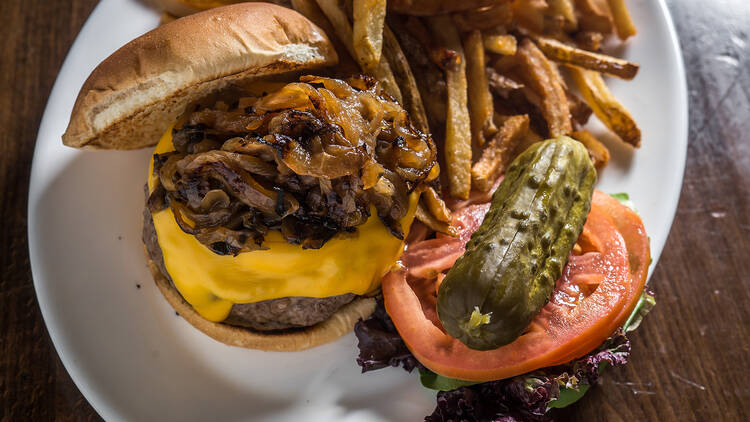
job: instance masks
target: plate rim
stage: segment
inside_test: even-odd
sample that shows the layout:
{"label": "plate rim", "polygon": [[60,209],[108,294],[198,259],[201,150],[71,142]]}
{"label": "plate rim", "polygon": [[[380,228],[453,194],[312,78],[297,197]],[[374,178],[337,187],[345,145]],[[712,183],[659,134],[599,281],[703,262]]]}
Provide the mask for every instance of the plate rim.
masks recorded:
{"label": "plate rim", "polygon": [[[27,232],[29,259],[33,286],[39,307],[50,339],[65,369],[81,393],[96,412],[106,420],[121,420],[123,416],[111,403],[92,388],[81,365],[69,352],[65,347],[61,347],[63,342],[58,324],[49,314],[49,297],[38,281],[40,261],[36,252],[40,247],[31,233],[37,225],[36,218],[32,212],[32,205],[36,204],[41,186],[41,171],[39,165],[39,146],[41,137],[49,121],[50,100],[54,92],[59,89],[60,76],[74,59],[70,53],[81,40],[80,35],[91,23],[97,12],[110,1],[104,0],[97,4],[79,31],[58,72],[48,98],[36,136],[29,181],[29,193],[27,199]],[[689,131],[689,111],[688,88],[682,49],[671,12],[665,0],[658,0],[658,6],[667,30],[669,43],[671,47],[668,51],[677,67],[676,80],[679,87],[677,103],[681,110],[677,113],[680,117],[679,133],[675,136],[679,145],[678,175],[679,189],[670,195],[669,231],[660,246],[649,273],[650,278],[672,233],[673,225],[682,192],[686,165]]]}

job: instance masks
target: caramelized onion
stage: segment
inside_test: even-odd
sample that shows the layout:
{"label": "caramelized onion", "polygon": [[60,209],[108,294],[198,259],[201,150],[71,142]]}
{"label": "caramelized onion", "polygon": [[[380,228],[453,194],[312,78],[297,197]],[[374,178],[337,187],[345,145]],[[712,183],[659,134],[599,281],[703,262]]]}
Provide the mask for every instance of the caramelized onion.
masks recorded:
{"label": "caramelized onion", "polygon": [[159,178],[161,192],[150,201],[156,207],[171,206],[180,227],[217,253],[235,254],[260,248],[267,230],[279,230],[288,242],[307,248],[318,248],[338,233],[352,232],[369,218],[371,206],[394,236],[403,239],[403,230],[398,221],[408,212],[408,195],[423,183],[435,168],[436,150],[432,139],[412,126],[405,111],[370,78],[363,77],[346,81],[312,76],[307,76],[263,97],[243,97],[230,106],[222,102],[190,113],[173,133],[174,152],[155,155],[154,170]]}

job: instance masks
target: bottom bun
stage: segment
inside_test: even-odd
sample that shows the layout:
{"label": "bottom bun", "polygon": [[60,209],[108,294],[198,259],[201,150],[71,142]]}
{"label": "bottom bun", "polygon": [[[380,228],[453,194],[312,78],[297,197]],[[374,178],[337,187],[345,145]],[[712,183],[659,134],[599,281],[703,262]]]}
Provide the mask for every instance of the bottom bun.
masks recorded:
{"label": "bottom bun", "polygon": [[353,330],[354,325],[360,318],[365,319],[373,313],[376,306],[375,298],[358,297],[342,307],[328,319],[316,325],[302,329],[285,332],[267,333],[221,323],[208,321],[197,313],[191,305],[186,301],[172,284],[162,275],[157,266],[146,253],[148,264],[157,286],[171,306],[187,321],[196,328],[216,340],[229,345],[260,350],[289,352],[302,350],[318,346],[332,341]]}

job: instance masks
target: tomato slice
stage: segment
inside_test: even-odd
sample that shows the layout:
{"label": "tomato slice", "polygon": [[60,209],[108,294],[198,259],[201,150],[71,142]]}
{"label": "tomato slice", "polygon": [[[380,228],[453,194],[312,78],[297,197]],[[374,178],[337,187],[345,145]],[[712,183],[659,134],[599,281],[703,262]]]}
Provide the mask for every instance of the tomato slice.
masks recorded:
{"label": "tomato slice", "polygon": [[642,221],[635,212],[609,195],[595,191],[591,205],[604,211],[615,225],[625,241],[628,252],[628,257],[633,284],[628,301],[629,305],[625,307],[618,318],[622,325],[631,314],[646,284],[648,269],[651,262],[649,239]]}
{"label": "tomato slice", "polygon": [[[415,275],[407,265],[402,270],[389,273],[383,281],[383,292],[386,308],[401,336],[415,357],[429,369],[444,376],[471,381],[490,381],[514,376],[544,367],[565,363],[596,348],[624,322],[635,304],[643,287],[640,277],[648,267],[648,245],[640,218],[613,199],[614,203],[602,197],[607,195],[596,192],[592,207],[578,244],[580,253],[571,255],[550,301],[535,318],[525,333],[512,343],[494,350],[480,351],[470,349],[444,332],[436,313],[437,285],[442,277],[424,278],[424,269],[430,262],[415,266],[421,270]],[[436,252],[433,257],[441,269],[446,265],[439,249],[432,249],[428,246],[439,247],[437,239],[432,239],[432,244],[424,246],[411,245],[404,255],[404,262],[419,261],[410,256],[410,251],[418,250],[422,259],[430,257],[429,250]],[[455,246],[446,247],[456,240],[443,239],[442,250],[454,250],[450,258],[455,261]],[[467,224],[471,231],[476,230],[476,225]],[[455,217],[461,218],[460,210]]]}

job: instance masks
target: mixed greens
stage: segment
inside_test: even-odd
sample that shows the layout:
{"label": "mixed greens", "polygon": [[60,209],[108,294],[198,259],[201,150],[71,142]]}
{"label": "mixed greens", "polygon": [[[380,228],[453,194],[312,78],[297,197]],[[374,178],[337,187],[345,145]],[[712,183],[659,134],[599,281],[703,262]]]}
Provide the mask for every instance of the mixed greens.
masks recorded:
{"label": "mixed greens", "polygon": [[436,374],[420,364],[410,352],[396,330],[381,301],[373,316],[355,325],[355,333],[358,339],[359,355],[356,362],[362,367],[362,373],[387,367],[400,367],[409,372],[418,369],[422,385],[429,389],[438,390],[436,408],[425,420],[431,422],[446,421],[491,421],[495,422],[530,421],[551,421],[548,411],[554,408],[563,408],[577,402],[598,379],[602,371],[608,366],[617,367],[627,363],[630,351],[630,343],[626,335],[637,328],[645,315],[652,309],[655,303],[654,293],[645,290],[635,309],[624,326],[596,350],[565,365],[542,369],[509,379],[480,383],[453,379]]}

